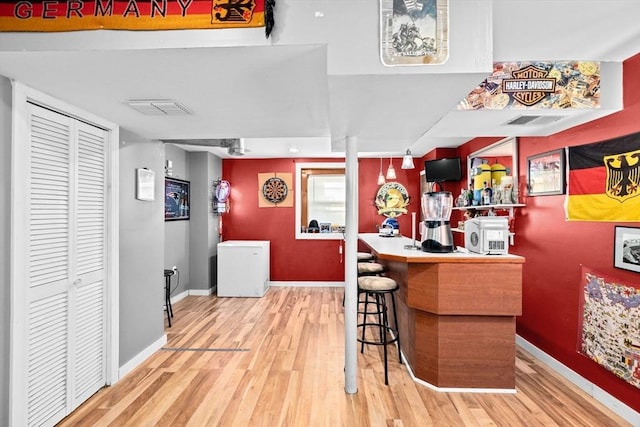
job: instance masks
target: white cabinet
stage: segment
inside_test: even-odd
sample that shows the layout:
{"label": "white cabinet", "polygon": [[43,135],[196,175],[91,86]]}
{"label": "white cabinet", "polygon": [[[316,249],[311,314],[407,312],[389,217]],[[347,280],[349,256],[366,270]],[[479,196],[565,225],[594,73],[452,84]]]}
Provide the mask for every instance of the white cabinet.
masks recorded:
{"label": "white cabinet", "polygon": [[270,241],[229,240],[218,244],[218,256],[217,260],[218,272],[217,295],[221,297],[262,297],[269,287],[270,265]]}

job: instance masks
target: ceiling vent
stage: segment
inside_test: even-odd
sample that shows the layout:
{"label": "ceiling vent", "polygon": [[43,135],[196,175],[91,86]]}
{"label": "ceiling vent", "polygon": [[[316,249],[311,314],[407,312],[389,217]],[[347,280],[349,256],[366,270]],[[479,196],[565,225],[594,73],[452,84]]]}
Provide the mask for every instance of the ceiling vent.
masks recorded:
{"label": "ceiling vent", "polygon": [[554,115],[521,115],[511,120],[506,122],[505,125],[535,125],[537,126],[550,124],[559,121],[566,116]]}
{"label": "ceiling vent", "polygon": [[173,100],[130,100],[126,103],[134,109],[139,112],[146,115],[170,115],[174,116],[179,115],[192,115],[191,111],[183,105]]}

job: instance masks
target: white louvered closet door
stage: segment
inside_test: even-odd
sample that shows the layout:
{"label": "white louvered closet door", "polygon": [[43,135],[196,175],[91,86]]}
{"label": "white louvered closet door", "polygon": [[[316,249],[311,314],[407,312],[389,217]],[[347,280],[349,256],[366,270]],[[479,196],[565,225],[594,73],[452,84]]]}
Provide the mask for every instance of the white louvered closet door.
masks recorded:
{"label": "white louvered closet door", "polygon": [[105,384],[106,360],[105,262],[106,234],[106,131],[29,103],[30,118],[29,229],[29,246],[28,317],[28,377],[28,425],[54,425]]}

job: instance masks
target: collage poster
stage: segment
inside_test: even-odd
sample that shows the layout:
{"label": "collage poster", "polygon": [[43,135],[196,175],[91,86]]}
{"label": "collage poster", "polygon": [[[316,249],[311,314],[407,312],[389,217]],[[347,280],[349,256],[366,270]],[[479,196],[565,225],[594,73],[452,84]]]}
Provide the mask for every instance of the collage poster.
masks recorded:
{"label": "collage poster", "polygon": [[583,281],[581,288],[582,300],[580,352],[618,377],[640,389],[640,290],[631,286],[619,283],[609,278],[583,267],[581,276]]}

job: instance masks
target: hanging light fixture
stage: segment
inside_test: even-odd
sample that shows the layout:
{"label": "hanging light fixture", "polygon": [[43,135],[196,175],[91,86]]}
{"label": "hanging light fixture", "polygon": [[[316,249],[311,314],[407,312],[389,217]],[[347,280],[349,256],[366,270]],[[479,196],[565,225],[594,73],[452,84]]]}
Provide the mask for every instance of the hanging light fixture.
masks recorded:
{"label": "hanging light fixture", "polygon": [[392,159],[390,156],[390,162],[386,175],[386,179],[391,180],[395,180],[396,178],[396,173],[394,168],[392,164]]}
{"label": "hanging light fixture", "polygon": [[382,158],[380,158],[380,169],[377,181],[377,185],[384,185],[386,181],[384,176],[382,172]]}
{"label": "hanging light fixture", "polygon": [[403,157],[402,166],[401,164],[401,169],[414,169],[415,167],[412,155],[410,151],[410,149],[407,149],[406,153]]}

